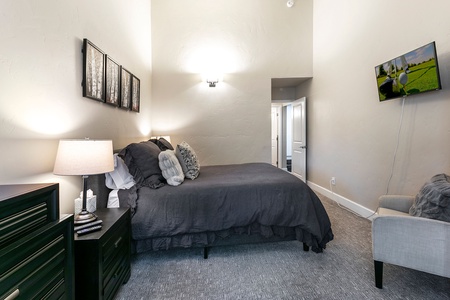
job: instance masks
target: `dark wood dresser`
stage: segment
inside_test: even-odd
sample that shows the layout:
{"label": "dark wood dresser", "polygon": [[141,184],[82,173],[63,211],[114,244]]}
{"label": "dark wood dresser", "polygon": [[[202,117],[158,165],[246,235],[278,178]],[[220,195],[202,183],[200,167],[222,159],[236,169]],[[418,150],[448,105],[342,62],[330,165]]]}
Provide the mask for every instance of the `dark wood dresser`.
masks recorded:
{"label": "dark wood dresser", "polygon": [[129,280],[131,268],[130,264],[131,230],[131,217],[129,208],[102,208],[95,212],[99,220],[103,221],[101,230],[80,236],[75,235],[75,284],[76,288],[75,295],[76,299],[113,299],[120,286]]}
{"label": "dark wood dresser", "polygon": [[0,185],[0,299],[74,299],[74,268],[73,239],[73,215],[60,216],[59,209],[59,184],[23,184],[19,185]]}

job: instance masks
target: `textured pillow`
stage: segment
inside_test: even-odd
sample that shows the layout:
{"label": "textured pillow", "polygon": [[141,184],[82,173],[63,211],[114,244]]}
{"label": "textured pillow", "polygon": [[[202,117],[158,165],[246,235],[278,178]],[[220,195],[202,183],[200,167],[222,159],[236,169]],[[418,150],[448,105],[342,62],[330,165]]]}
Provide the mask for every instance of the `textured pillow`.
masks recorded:
{"label": "textured pillow", "polygon": [[185,177],[181,166],[173,150],[168,150],[160,152],[159,156],[159,165],[162,172],[163,177],[166,179],[168,184],[174,186],[178,186],[183,182]]}
{"label": "textured pillow", "polygon": [[124,161],[128,168],[130,173],[136,182],[137,187],[145,186],[156,189],[164,185],[164,177],[162,176],[162,172],[159,166],[159,161],[158,156],[161,151],[157,145],[149,141],[144,142],[130,144],[119,153],[119,155]]}
{"label": "textured pillow", "polygon": [[179,161],[184,173],[185,177],[193,180],[198,177],[200,170],[200,165],[197,157],[192,147],[184,141],[182,143],[177,145],[176,150],[176,155]]}
{"label": "textured pillow", "polygon": [[410,215],[415,216],[440,220],[443,221],[450,222],[450,177],[445,174],[439,174],[432,177],[431,180],[424,185],[419,192],[416,197],[412,207],[410,209]]}

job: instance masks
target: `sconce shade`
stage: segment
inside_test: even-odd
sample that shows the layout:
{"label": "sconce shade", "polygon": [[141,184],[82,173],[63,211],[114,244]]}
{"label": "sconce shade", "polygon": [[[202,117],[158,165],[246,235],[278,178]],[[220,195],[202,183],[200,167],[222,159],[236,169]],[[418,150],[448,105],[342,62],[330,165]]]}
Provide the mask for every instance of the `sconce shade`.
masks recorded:
{"label": "sconce shade", "polygon": [[60,140],[59,144],[53,172],[56,175],[90,175],[106,173],[114,170],[114,165],[112,141],[110,140],[98,140],[81,139],[77,140]]}

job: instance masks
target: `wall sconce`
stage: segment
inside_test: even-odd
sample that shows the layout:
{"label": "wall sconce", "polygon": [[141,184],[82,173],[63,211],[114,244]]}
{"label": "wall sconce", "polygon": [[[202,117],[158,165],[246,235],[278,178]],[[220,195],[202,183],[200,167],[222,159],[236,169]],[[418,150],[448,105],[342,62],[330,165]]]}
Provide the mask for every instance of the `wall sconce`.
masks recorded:
{"label": "wall sconce", "polygon": [[216,87],[216,84],[223,80],[222,76],[217,74],[218,73],[211,73],[202,76],[204,81],[209,84],[209,87]]}
{"label": "wall sconce", "polygon": [[209,85],[209,87],[215,87],[216,85],[219,81],[218,77],[210,77],[206,79],[206,81]]}

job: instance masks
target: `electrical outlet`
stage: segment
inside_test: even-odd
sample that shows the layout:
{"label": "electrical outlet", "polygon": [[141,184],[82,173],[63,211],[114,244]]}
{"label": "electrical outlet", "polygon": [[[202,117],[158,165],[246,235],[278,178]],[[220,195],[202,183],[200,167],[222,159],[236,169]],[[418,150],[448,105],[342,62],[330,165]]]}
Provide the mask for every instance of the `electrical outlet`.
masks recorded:
{"label": "electrical outlet", "polygon": [[334,177],[331,178],[331,183],[332,185],[336,185],[336,178]]}

